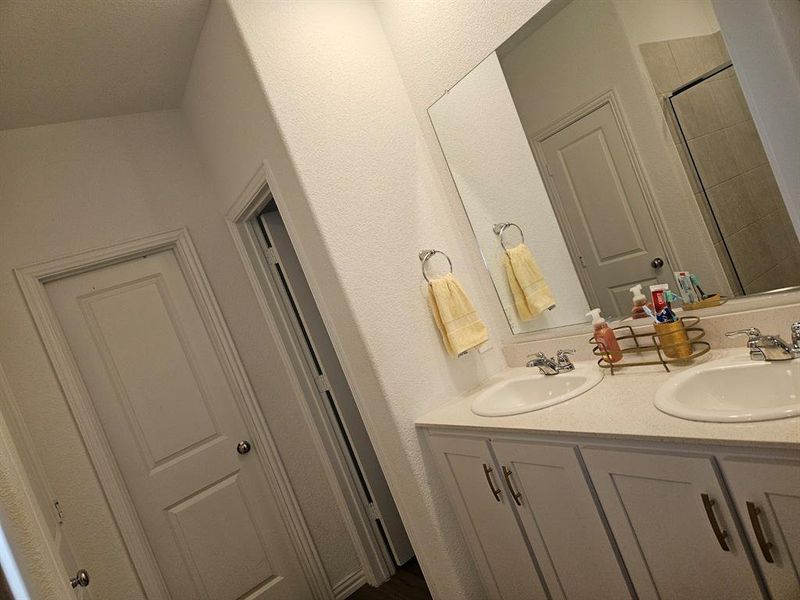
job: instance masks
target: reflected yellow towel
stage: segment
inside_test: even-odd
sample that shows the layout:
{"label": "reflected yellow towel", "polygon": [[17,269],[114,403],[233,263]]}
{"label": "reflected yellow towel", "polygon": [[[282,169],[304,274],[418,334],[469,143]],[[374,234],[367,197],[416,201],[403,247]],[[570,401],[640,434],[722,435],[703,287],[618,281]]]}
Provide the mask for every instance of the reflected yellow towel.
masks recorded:
{"label": "reflected yellow towel", "polygon": [[488,339],[488,331],[484,323],[480,320],[474,307],[462,287],[452,274],[448,274],[443,277],[431,280],[429,286],[429,302],[437,327],[441,334],[445,347],[450,355],[457,356],[479,345]]}
{"label": "reflected yellow towel", "polygon": [[530,320],[556,305],[551,289],[544,279],[526,244],[520,244],[504,252],[504,264],[517,311],[521,320],[526,321]]}

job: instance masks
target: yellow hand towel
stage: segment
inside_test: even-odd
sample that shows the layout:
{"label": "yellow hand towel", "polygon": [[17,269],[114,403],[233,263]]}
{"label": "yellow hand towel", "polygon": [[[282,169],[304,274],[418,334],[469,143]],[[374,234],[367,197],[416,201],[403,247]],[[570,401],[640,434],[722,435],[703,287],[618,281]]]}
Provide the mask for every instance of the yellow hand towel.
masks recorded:
{"label": "yellow hand towel", "polygon": [[437,327],[441,334],[445,347],[450,355],[457,356],[479,345],[488,339],[488,331],[484,323],[480,320],[474,307],[462,287],[452,274],[448,274],[443,277],[431,280],[429,284],[429,302]]}
{"label": "yellow hand towel", "polygon": [[551,289],[544,279],[526,244],[520,244],[504,252],[504,264],[517,311],[521,320],[526,321],[531,320],[546,310],[551,309],[556,305]]}

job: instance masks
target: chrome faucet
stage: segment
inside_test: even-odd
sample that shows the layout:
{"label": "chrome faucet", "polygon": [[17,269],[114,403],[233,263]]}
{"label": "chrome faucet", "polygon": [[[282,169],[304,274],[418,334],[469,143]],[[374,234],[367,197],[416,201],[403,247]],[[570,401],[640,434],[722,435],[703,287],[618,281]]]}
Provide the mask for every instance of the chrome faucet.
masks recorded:
{"label": "chrome faucet", "polygon": [[791,327],[791,345],[778,336],[772,335],[762,335],[759,329],[755,327],[726,333],[729,338],[740,335],[747,335],[748,339],[747,344],[751,360],[760,361],[771,361],[790,360],[800,357],[800,322],[795,322]]}
{"label": "chrome faucet", "polygon": [[569,355],[575,354],[576,350],[570,349],[568,350],[558,350],[554,358],[547,358],[543,352],[536,353],[531,360],[526,363],[526,367],[538,367],[540,372],[544,375],[550,376],[575,369],[575,365],[570,360]]}

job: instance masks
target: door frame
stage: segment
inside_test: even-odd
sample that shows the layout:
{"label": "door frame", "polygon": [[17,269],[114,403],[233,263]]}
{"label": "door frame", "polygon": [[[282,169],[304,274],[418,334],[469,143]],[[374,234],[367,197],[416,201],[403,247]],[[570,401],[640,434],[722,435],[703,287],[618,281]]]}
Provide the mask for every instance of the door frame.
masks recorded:
{"label": "door frame", "polygon": [[248,429],[262,451],[257,454],[279,509],[281,519],[291,540],[315,598],[333,598],[323,578],[324,568],[315,548],[274,441],[204,270],[187,230],[179,229],[135,239],[13,269],[17,280],[83,440],[124,542],[148,600],[171,600],[169,592],[116,462],[87,389],[45,288],[49,282],[163,251],[172,252],[183,275]]}
{"label": "door frame", "polygon": [[[36,589],[46,595],[38,600],[61,600],[75,597],[67,583],[72,574],[68,573],[53,542],[52,534],[44,509],[41,505],[42,499],[37,497],[34,480],[39,487],[45,487],[40,479],[39,466],[26,438],[27,432],[22,431],[15,398],[2,365],[0,365],[0,481],[7,492],[0,495],[0,519],[6,532],[10,532],[15,539],[25,539],[30,541],[24,548],[11,548],[17,551],[17,563],[29,593]],[[22,458],[23,453],[27,454],[28,461],[32,463],[27,470]],[[34,587],[29,580],[34,577],[39,581]],[[4,414],[7,408],[11,414]]]}
{"label": "door frame", "polygon": [[598,305],[594,289],[585,270],[581,264],[576,238],[557,190],[554,179],[546,159],[543,146],[545,140],[606,105],[610,107],[635,173],[636,180],[642,192],[648,212],[654,224],[657,236],[664,250],[667,262],[671,266],[678,264],[675,251],[664,223],[662,214],[655,199],[622,110],[616,90],[611,88],[566,113],[528,138],[530,147],[566,242],[574,267],[588,300],[591,305]]}
{"label": "door frame", "polygon": [[[263,252],[261,236],[256,219],[271,201],[275,201],[290,235],[294,232],[282,199],[275,192],[275,179],[267,162],[262,162],[226,213],[226,221],[265,320],[282,351],[281,355],[297,397],[306,398],[316,395],[315,383],[309,380],[305,369],[297,367],[303,364],[301,351],[293,341],[291,325],[283,317],[280,297],[272,282],[269,265]],[[351,474],[334,430],[329,420],[316,403],[301,402],[299,408],[310,430],[324,469],[360,560],[362,573],[354,573],[338,584],[332,585],[337,598],[344,598],[366,582],[375,586],[387,580],[396,570],[390,555],[373,523],[374,519],[361,501],[361,493]],[[349,382],[347,366],[340,353],[335,338],[330,337]],[[318,294],[313,294],[325,322],[325,311]],[[358,406],[358,392],[351,383],[351,390]],[[303,262],[302,249],[295,247],[299,261]],[[308,278],[312,293],[316,291],[313,282]]]}

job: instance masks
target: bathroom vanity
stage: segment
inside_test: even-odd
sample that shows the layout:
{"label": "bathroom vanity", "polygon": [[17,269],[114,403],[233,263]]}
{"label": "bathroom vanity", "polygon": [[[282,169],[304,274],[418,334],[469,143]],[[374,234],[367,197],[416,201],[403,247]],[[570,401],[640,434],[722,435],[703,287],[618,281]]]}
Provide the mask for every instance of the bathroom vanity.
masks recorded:
{"label": "bathroom vanity", "polygon": [[[769,421],[736,423],[697,422],[669,416],[655,408],[656,391],[680,373],[630,371],[605,379],[581,395],[545,409],[511,416],[483,417],[472,412],[471,405],[485,390],[521,376],[519,368],[511,368],[478,390],[439,408],[416,421],[423,431],[489,598],[619,599],[630,598],[751,600],[755,598],[796,599],[800,593],[797,568],[800,553],[800,417]],[[714,352],[714,358],[730,359],[742,351]],[[576,371],[596,369],[592,363],[578,363]]]}

